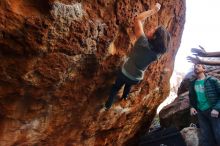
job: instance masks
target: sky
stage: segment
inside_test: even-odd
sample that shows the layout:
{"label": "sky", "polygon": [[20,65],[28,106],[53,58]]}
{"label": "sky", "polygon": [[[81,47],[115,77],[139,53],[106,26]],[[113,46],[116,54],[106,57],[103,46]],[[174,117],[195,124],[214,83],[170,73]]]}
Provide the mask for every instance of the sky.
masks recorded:
{"label": "sky", "polygon": [[176,56],[175,62],[175,66],[174,70],[178,72],[180,72],[187,73],[190,69],[192,66],[192,64],[187,62],[187,61],[186,57],[190,55],[191,55],[191,48],[195,48],[196,46],[198,49],[198,45],[200,45],[204,47],[206,51],[211,52],[216,51],[220,51],[220,0],[186,0],[186,20],[184,28],[183,33],[181,44]]}

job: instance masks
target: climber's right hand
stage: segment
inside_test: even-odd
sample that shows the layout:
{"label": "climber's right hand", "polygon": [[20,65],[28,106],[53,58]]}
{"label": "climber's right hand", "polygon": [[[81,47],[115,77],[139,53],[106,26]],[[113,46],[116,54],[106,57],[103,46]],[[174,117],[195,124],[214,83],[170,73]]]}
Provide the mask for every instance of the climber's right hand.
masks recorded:
{"label": "climber's right hand", "polygon": [[159,11],[161,7],[161,4],[160,3],[156,3],[155,8],[158,12]]}

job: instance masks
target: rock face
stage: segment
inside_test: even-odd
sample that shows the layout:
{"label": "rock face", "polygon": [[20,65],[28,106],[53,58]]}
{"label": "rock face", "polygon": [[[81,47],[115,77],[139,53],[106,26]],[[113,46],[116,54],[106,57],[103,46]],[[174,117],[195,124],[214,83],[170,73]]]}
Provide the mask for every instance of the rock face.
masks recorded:
{"label": "rock face", "polygon": [[179,129],[183,129],[181,128],[187,127],[189,126],[193,119],[189,114],[189,103],[188,92],[184,92],[186,93],[182,94],[178,97],[170,104],[166,106],[161,110],[159,114],[160,120],[160,125],[163,127],[169,127],[174,126],[178,128]]}
{"label": "rock face", "polygon": [[149,126],[155,114],[157,106],[169,95],[169,80],[173,70],[173,65],[176,53],[180,43],[185,20],[185,0],[176,1],[174,0],[167,0],[161,1],[162,6],[160,12],[154,16],[146,20],[145,27],[145,31],[153,27],[160,25],[164,25],[170,32],[172,36],[172,46],[168,53],[159,60],[150,66],[143,81],[133,89],[128,101],[116,101],[112,109],[106,112],[100,112],[100,107],[107,99],[110,88],[115,78],[116,73],[130,49],[131,44],[127,35],[125,29],[131,25],[131,20],[135,13],[147,10],[155,4],[156,0],[140,0],[136,1],[130,0],[113,0],[111,1],[97,0],[0,0],[0,7],[0,120],[0,146],[6,146],[17,145],[21,146],[32,145],[58,146],[109,145],[137,145],[137,141],[139,134],[145,132]]}

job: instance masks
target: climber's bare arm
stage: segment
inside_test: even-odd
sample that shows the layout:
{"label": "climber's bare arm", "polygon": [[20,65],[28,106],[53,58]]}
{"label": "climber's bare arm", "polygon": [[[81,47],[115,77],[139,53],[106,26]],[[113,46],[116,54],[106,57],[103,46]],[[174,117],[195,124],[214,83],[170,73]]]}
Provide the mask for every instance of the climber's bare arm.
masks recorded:
{"label": "climber's bare arm", "polygon": [[156,13],[160,10],[161,5],[158,3],[157,3],[153,9],[143,12],[137,15],[134,19],[134,35],[136,38],[136,39],[140,37],[142,35],[144,35],[143,25],[142,22],[147,18],[152,15]]}

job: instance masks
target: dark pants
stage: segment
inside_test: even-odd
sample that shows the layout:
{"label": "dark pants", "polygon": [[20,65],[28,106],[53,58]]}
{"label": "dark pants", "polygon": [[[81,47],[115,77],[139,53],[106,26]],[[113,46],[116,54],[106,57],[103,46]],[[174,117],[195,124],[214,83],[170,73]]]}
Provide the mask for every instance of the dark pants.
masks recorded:
{"label": "dark pants", "polygon": [[217,118],[211,117],[211,109],[203,111],[198,111],[198,118],[200,127],[201,135],[201,142],[202,146],[220,146],[220,117]]}
{"label": "dark pants", "polygon": [[134,81],[128,78],[120,71],[117,76],[117,78],[113,86],[112,87],[110,94],[107,101],[105,105],[106,108],[110,108],[112,105],[114,101],[114,98],[123,85],[125,85],[122,97],[124,99],[126,99],[131,89],[132,85],[134,85],[140,82],[138,81]]}

